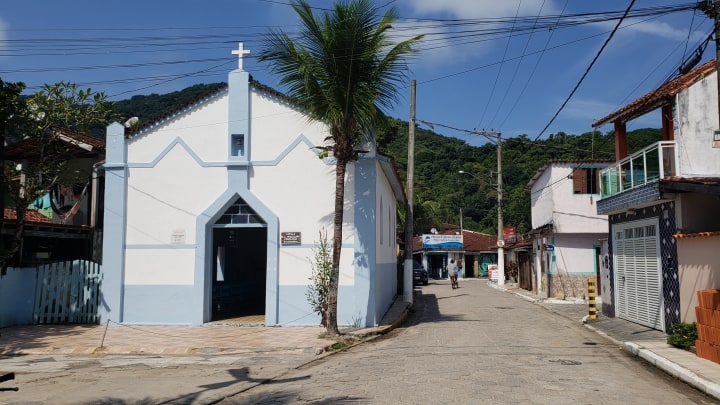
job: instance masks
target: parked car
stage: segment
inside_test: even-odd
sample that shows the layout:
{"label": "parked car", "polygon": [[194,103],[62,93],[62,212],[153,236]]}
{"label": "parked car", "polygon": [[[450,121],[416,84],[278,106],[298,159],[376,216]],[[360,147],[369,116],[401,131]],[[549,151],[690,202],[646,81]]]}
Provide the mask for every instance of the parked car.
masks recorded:
{"label": "parked car", "polygon": [[428,285],[429,283],[428,277],[428,273],[421,263],[417,261],[413,261],[413,281],[415,285]]}

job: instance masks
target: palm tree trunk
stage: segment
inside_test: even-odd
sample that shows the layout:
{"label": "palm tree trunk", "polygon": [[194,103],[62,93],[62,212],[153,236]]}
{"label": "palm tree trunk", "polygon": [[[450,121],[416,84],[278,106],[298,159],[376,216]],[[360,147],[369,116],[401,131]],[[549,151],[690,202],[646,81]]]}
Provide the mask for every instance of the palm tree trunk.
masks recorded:
{"label": "palm tree trunk", "polygon": [[339,271],[342,242],[342,232],[344,208],[345,175],[347,164],[347,160],[343,159],[336,159],[336,184],[334,214],[333,248],[332,255],[332,271],[328,296],[327,320],[326,333],[330,336],[336,336],[340,334],[338,329],[337,318],[337,306],[339,282]]}

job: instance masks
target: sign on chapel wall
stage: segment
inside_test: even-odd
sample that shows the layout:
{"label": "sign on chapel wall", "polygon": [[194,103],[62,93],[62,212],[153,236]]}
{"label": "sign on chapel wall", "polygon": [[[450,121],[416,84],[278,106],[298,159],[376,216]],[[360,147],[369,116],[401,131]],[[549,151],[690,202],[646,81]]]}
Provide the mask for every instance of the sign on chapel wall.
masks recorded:
{"label": "sign on chapel wall", "polygon": [[292,245],[301,245],[301,232],[281,232],[281,245],[285,246]]}

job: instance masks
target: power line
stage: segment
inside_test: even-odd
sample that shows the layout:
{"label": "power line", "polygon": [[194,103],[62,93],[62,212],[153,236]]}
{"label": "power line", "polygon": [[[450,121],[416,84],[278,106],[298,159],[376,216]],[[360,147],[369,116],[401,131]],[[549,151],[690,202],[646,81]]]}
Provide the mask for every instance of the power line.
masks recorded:
{"label": "power line", "polygon": [[[564,108],[584,80],[588,73],[618,29],[624,19],[624,17],[619,20],[615,27],[598,52],[576,85],[561,106],[548,123],[538,135],[535,139],[536,140],[543,134],[552,123],[559,114]],[[627,15],[630,11],[636,0],[632,0],[626,11],[625,15]]]}

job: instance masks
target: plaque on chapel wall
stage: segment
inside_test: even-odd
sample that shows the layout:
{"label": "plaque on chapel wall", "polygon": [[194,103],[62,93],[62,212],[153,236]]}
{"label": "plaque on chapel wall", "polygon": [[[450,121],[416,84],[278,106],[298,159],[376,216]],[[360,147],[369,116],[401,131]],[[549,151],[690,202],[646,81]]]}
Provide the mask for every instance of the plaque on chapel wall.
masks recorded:
{"label": "plaque on chapel wall", "polygon": [[186,239],[186,234],[185,229],[174,229],[172,230],[171,239],[171,244],[184,244]]}
{"label": "plaque on chapel wall", "polygon": [[281,232],[281,245],[301,245],[301,232]]}

